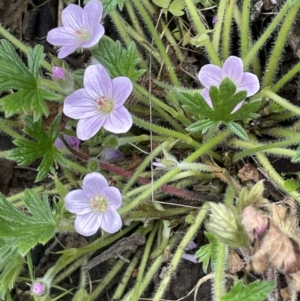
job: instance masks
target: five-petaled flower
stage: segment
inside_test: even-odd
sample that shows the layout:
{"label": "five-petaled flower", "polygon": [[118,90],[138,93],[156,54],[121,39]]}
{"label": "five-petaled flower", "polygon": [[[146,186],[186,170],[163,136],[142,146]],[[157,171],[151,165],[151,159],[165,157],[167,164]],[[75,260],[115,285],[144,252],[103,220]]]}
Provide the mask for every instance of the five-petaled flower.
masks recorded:
{"label": "five-petaled flower", "polygon": [[122,226],[122,221],[120,216],[116,210],[122,205],[122,196],[119,190],[115,187],[110,187],[106,179],[101,174],[94,172],[84,176],[82,189],[75,190],[68,193],[65,198],[65,206],[68,211],[76,214],[75,228],[78,233],[85,236],[89,236],[95,234],[100,227],[106,232],[111,233],[117,232]]}
{"label": "five-petaled flower", "polygon": [[[208,64],[202,67],[199,73],[198,77],[204,88],[201,94],[209,106],[213,108],[212,102],[209,95],[209,91],[210,87],[214,86],[219,87],[220,83],[227,77],[235,84],[238,92],[243,90],[247,92],[247,97],[254,95],[258,91],[260,86],[257,76],[251,73],[247,72],[243,72],[243,63],[241,59],[234,56],[230,56],[225,62],[222,68],[212,64]],[[232,112],[233,113],[242,107],[243,101],[236,106]]]}
{"label": "five-petaled flower", "polygon": [[132,118],[129,112],[123,105],[129,96],[133,87],[129,78],[125,77],[118,77],[111,79],[107,71],[101,64],[89,66],[85,71],[84,76],[84,88],[77,90],[65,99],[63,110],[64,114],[74,119],[79,119],[77,126],[77,137],[81,140],[87,140],[94,136],[102,127],[108,131],[115,133],[125,133],[132,127]]}
{"label": "five-petaled flower", "polygon": [[92,0],[86,4],[84,8],[74,4],[69,5],[62,11],[62,27],[55,28],[49,31],[47,37],[47,41],[51,44],[57,46],[62,46],[58,54],[58,58],[64,58],[79,48],[90,48],[96,45],[104,34],[104,27],[99,23],[102,17],[103,7],[102,3],[98,0]]}

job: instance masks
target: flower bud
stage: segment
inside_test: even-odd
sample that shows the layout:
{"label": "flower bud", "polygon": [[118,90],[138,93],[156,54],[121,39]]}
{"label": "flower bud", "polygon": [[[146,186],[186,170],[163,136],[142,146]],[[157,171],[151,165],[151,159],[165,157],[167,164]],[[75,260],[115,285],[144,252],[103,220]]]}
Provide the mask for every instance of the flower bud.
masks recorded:
{"label": "flower bud", "polygon": [[103,142],[104,147],[108,148],[109,149],[117,149],[119,146],[118,140],[116,136],[112,135],[110,135],[106,137]]}
{"label": "flower bud", "polygon": [[59,80],[57,79],[65,80],[65,70],[63,68],[56,66],[55,65],[52,69],[52,71],[54,79],[56,79]]}
{"label": "flower bud", "polygon": [[40,282],[35,282],[32,286],[31,290],[32,294],[36,296],[40,296],[44,295],[45,291],[45,284],[44,284]]}
{"label": "flower bud", "polygon": [[98,170],[100,170],[99,166],[98,161],[96,158],[92,158],[88,160],[87,167],[90,172],[100,171]]}

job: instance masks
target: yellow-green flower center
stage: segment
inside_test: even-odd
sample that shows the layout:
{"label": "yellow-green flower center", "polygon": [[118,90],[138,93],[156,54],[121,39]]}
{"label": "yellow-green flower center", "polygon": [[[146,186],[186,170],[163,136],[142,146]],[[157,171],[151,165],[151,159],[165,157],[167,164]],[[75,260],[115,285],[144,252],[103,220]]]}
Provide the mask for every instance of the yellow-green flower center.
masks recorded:
{"label": "yellow-green flower center", "polygon": [[81,41],[87,41],[91,38],[91,34],[83,29],[77,29],[75,32],[75,38]]}
{"label": "yellow-green flower center", "polygon": [[102,211],[102,212],[106,211],[107,207],[107,203],[103,197],[96,197],[90,200],[90,204],[93,209],[94,212],[98,211]]}
{"label": "yellow-green flower center", "polygon": [[107,114],[111,112],[112,112],[114,106],[112,101],[107,99],[105,96],[101,96],[100,98],[96,100],[97,106],[97,110],[99,110],[99,111]]}

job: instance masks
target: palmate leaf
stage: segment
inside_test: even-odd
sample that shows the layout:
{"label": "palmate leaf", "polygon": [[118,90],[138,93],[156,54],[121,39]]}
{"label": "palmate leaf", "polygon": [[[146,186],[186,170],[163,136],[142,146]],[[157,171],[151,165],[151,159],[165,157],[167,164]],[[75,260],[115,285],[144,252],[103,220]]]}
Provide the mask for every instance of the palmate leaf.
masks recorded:
{"label": "palmate leaf", "polygon": [[20,166],[27,166],[35,161],[40,158],[44,158],[43,159],[38,168],[38,173],[36,181],[39,181],[46,177],[50,170],[55,168],[53,166],[55,161],[62,166],[66,166],[66,161],[64,157],[54,145],[54,143],[58,135],[59,116],[56,117],[50,127],[49,136],[43,128],[41,120],[35,122],[27,115],[24,120],[25,122],[25,127],[24,132],[36,140],[21,139],[17,139],[13,141],[17,147],[10,151],[8,158],[12,160],[17,162]]}
{"label": "palmate leaf", "polygon": [[57,224],[51,211],[47,196],[45,195],[41,198],[33,190],[25,190],[23,200],[28,212],[27,215],[24,210],[19,210],[6,200],[4,196],[0,193],[0,298],[4,299],[7,290],[12,288],[16,279],[21,271],[24,261],[24,256],[33,248],[40,243],[44,244],[54,236],[56,227]]}
{"label": "palmate leaf", "polygon": [[12,247],[16,249],[21,256],[25,256],[33,247],[40,243],[44,244],[55,235],[56,222],[51,212],[51,209],[46,195],[44,195],[42,199],[37,195],[37,193],[31,190],[25,190],[23,200],[30,214],[30,215],[24,213],[24,211],[19,210],[6,200],[4,196],[0,193],[0,236],[6,244],[9,242]]}
{"label": "palmate leaf", "polygon": [[28,69],[24,64],[10,43],[5,40],[1,40],[0,51],[0,92],[9,91],[9,94],[0,99],[0,104],[4,110],[6,117],[22,112],[33,115],[35,121],[39,119],[42,115],[48,115],[49,112],[44,99],[53,100],[58,100],[60,96],[46,90],[41,87],[41,79],[39,75],[39,68],[41,63],[44,58],[43,48],[41,45],[37,45],[34,49],[29,49],[28,56]]}
{"label": "palmate leaf", "polygon": [[242,300],[253,301],[262,301],[266,299],[271,292],[275,285],[276,284],[272,281],[261,281],[257,280],[251,283],[246,286],[243,285],[243,281],[241,280],[240,280],[232,287],[231,291],[224,295],[219,301],[238,301]]}
{"label": "palmate leaf", "polygon": [[7,240],[0,243],[0,272],[1,270],[0,277],[0,299],[4,301],[5,297],[6,291],[12,289],[16,280],[22,269],[24,261],[24,259],[19,253],[16,248],[13,248],[13,240]]}
{"label": "palmate leaf", "polygon": [[133,42],[128,46],[127,50],[123,48],[120,42],[118,41],[115,42],[109,38],[105,36],[100,41],[97,47],[92,49],[91,52],[94,57],[107,69],[112,77],[123,76],[127,76],[133,81],[137,80],[146,70],[137,70],[136,66],[139,60],[135,44]]}
{"label": "palmate leaf", "polygon": [[116,9],[117,5],[120,10],[122,10],[123,9],[124,3],[125,0],[103,0],[101,1],[104,7],[103,18],[111,12]]}

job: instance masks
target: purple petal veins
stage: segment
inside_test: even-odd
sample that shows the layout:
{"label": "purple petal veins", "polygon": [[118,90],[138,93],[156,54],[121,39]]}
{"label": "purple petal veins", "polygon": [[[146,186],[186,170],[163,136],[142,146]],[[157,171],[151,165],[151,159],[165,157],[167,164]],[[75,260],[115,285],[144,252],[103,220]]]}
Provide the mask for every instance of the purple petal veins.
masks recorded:
{"label": "purple petal veins", "polygon": [[[222,81],[226,78],[231,79],[236,86],[237,90],[236,92],[243,91],[243,90],[247,92],[247,97],[254,95],[259,90],[260,86],[259,81],[256,75],[248,72],[243,72],[243,63],[241,59],[234,56],[230,56],[224,63],[223,67],[221,68],[212,64],[209,64],[202,67],[199,73],[198,77],[200,81],[204,87],[201,94],[209,106],[213,108],[212,102],[209,95],[209,90],[211,86],[219,87]],[[243,102],[242,100],[233,110],[232,113],[236,111],[242,106]]]}
{"label": "purple petal veins", "polygon": [[74,4],[70,4],[62,11],[62,27],[55,28],[49,31],[47,36],[47,40],[50,44],[61,47],[57,57],[61,59],[64,58],[79,48],[89,48],[96,45],[104,34],[104,27],[99,23],[102,17],[103,9],[102,3],[98,0],[92,0],[86,4],[84,8]]}
{"label": "purple petal veins", "polygon": [[85,176],[83,182],[82,189],[75,190],[68,193],[65,198],[65,208],[72,213],[76,213],[75,228],[78,233],[85,236],[89,236],[94,234],[101,228],[108,233],[114,233],[120,230],[122,226],[122,221],[120,216],[116,210],[122,205],[122,196],[119,190],[115,187],[109,187],[106,179],[99,173],[94,172]]}
{"label": "purple petal veins", "polygon": [[132,127],[132,118],[129,112],[123,105],[132,91],[133,86],[129,78],[125,77],[119,77],[111,79],[106,69],[100,64],[99,64],[89,66],[85,71],[84,76],[84,89],[80,89],[74,92],[65,99],[63,111],[65,115],[78,120],[77,129],[77,137],[82,140],[87,140],[94,136],[102,127],[108,131],[115,133],[125,133]]}

